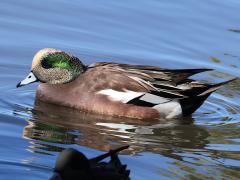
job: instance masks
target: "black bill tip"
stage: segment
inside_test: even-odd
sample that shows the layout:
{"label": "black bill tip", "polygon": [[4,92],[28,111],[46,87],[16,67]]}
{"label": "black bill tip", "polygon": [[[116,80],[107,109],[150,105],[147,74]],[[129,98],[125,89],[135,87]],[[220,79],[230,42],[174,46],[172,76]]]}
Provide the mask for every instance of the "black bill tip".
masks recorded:
{"label": "black bill tip", "polygon": [[21,85],[21,83],[20,81],[16,86],[16,88],[18,88],[24,85]]}

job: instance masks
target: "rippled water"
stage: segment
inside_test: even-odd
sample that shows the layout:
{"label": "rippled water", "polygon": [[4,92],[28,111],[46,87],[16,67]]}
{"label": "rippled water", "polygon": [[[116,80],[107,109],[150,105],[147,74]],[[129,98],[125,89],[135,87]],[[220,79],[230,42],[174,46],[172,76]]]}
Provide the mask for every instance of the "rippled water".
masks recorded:
{"label": "rippled water", "polygon": [[240,76],[240,27],[239,18],[240,2],[236,0],[221,1],[215,0],[196,1],[192,0],[170,1],[165,0],[99,1],[81,1],[51,0],[33,1],[1,0],[0,5],[0,139],[0,179],[47,179],[51,174],[57,155],[63,148],[72,147],[84,152],[88,157],[92,157],[111,148],[126,144],[132,145],[120,158],[130,166],[132,179],[194,179],[238,179],[240,175],[240,109],[239,105],[240,97],[240,80],[232,82],[211,95],[203,106],[189,118],[167,121],[161,124],[125,119],[119,119],[88,114],[34,101],[36,83],[16,90],[15,85],[26,76],[30,68],[31,60],[36,51],[45,47],[53,47],[62,49],[76,55],[87,64],[97,61],[112,61],[124,63],[145,64],[171,68],[187,68],[204,67],[217,69],[194,77],[209,82],[218,82]]}

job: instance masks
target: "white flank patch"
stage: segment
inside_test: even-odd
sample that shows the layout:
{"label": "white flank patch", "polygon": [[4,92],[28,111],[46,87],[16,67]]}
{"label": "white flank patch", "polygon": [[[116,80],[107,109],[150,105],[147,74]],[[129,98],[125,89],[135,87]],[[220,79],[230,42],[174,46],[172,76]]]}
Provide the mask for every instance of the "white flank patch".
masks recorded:
{"label": "white flank patch", "polygon": [[180,103],[176,100],[172,100],[172,101],[154,106],[153,108],[159,111],[159,113],[163,114],[167,117],[164,118],[169,119],[179,117],[182,115],[182,109]]}
{"label": "white flank patch", "polygon": [[125,103],[129,102],[131,100],[144,94],[143,92],[139,92],[129,91],[127,90],[122,92],[111,89],[107,89],[99,91],[98,90],[97,94],[101,94],[106,95],[112,100],[115,101],[119,101]]}

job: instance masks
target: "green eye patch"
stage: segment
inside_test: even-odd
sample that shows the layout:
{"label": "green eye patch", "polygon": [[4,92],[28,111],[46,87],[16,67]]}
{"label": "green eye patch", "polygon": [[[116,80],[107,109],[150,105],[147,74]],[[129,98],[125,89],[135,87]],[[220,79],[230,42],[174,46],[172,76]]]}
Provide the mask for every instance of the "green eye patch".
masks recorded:
{"label": "green eye patch", "polygon": [[42,66],[47,69],[52,68],[58,68],[70,70],[73,69],[72,65],[69,59],[70,58],[65,55],[66,54],[60,53],[53,53],[55,54],[50,54],[44,58],[41,62]]}

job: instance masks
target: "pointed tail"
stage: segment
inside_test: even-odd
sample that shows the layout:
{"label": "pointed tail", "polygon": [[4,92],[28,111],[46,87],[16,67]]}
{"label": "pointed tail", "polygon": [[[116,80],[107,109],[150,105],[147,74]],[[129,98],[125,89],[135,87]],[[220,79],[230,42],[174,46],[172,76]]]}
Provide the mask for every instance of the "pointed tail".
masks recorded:
{"label": "pointed tail", "polygon": [[210,87],[205,91],[198,95],[199,96],[204,96],[213,92],[220,88],[221,86],[231,82],[237,79],[238,78],[232,78],[234,79],[230,79],[230,80],[215,84],[207,86]]}
{"label": "pointed tail", "polygon": [[183,116],[187,116],[191,114],[199,108],[203,103],[210,95],[210,94],[218,89],[223,85],[233,81],[237,79],[238,78],[236,78],[223,82],[215,84],[207,85],[205,90],[199,94],[198,95],[190,96],[191,97],[181,99],[180,102],[182,109]]}

